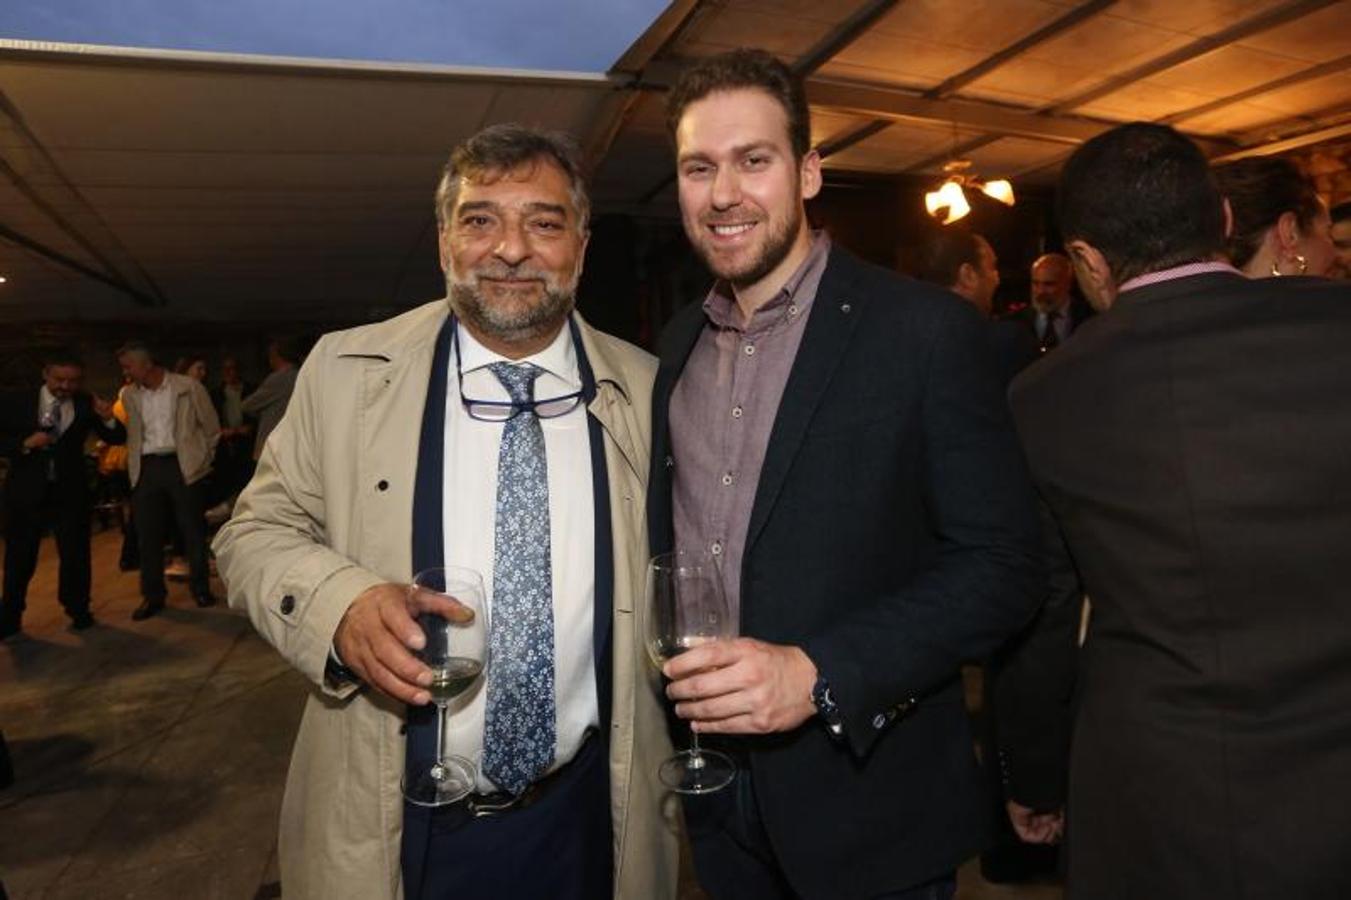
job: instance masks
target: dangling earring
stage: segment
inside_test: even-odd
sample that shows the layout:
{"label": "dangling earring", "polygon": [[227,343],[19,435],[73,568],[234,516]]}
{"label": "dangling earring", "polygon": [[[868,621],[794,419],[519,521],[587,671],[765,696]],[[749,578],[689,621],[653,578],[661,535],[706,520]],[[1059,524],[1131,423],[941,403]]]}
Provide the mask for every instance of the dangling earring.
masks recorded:
{"label": "dangling earring", "polygon": [[1282,277],[1283,275],[1279,268],[1279,260],[1273,260],[1270,271],[1271,276],[1276,277]]}
{"label": "dangling earring", "polygon": [[1298,275],[1303,275],[1307,273],[1307,259],[1302,255],[1296,254],[1294,257],[1298,265]]}

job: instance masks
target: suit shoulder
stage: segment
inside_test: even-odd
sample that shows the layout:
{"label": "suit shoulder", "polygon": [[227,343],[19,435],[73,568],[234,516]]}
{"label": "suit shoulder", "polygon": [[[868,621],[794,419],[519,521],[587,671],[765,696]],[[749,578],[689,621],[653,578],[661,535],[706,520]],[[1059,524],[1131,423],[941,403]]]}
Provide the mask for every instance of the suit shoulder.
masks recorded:
{"label": "suit shoulder", "polygon": [[382,321],[328,333],[322,336],[310,355],[386,355],[422,344],[434,342],[441,323],[448,315],[449,307],[446,300],[440,299],[423,304],[399,315]]}
{"label": "suit shoulder", "polygon": [[[832,253],[831,264],[838,267],[839,278],[830,278],[829,267],[821,287],[834,295],[829,299],[847,302],[849,293],[855,292],[871,301],[881,300],[886,302],[870,302],[867,307],[870,314],[888,316],[941,318],[954,314],[961,316],[963,307],[974,315],[974,309],[953,292],[943,287],[919,280],[858,258],[844,251],[836,249]],[[824,299],[819,291],[817,299]]]}

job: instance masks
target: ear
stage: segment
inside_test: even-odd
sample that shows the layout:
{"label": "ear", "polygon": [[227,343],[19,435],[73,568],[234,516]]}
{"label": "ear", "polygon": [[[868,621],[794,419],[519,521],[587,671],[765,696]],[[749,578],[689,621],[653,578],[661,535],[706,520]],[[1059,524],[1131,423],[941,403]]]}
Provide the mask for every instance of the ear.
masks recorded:
{"label": "ear", "polygon": [[800,167],[800,183],[801,193],[804,200],[813,198],[818,194],[822,185],[821,159],[816,149],[812,149],[803,157]]}
{"label": "ear", "polygon": [[956,274],[955,286],[960,294],[964,288],[969,291],[975,287],[979,280],[979,276],[975,268],[968,262],[962,262],[959,267]]}
{"label": "ear", "polygon": [[441,269],[445,274],[449,274],[450,254],[448,228],[442,228],[438,233],[438,249],[439,261]]}
{"label": "ear", "polygon": [[1074,239],[1065,246],[1073,264],[1075,275],[1082,291],[1093,307],[1099,311],[1106,311],[1114,303],[1117,293],[1117,287],[1109,265],[1103,254],[1095,247],[1080,239]]}
{"label": "ear", "polygon": [[1277,248],[1282,251],[1293,252],[1301,237],[1296,214],[1292,211],[1286,211],[1279,216],[1272,230],[1277,242]]}

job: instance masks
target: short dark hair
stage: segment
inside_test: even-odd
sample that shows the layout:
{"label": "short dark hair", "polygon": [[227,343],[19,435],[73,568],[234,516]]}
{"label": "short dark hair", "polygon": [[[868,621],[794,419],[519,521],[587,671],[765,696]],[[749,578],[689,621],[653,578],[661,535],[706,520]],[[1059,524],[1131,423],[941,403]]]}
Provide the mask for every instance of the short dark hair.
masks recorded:
{"label": "short dark hair", "polygon": [[763,50],[740,48],[699,60],[684,70],[667,97],[666,116],[668,132],[674,145],[680,121],[687,107],[715,92],[742,89],[758,89],[767,93],[783,107],[787,118],[790,142],[797,159],[803,158],[811,148],[810,127],[810,112],[802,79],[780,60]]}
{"label": "short dark hair", "polygon": [[914,274],[918,279],[950,288],[956,284],[961,266],[966,263],[979,271],[981,238],[973,233],[961,228],[945,228],[941,230],[935,229],[922,243],[914,260]]}
{"label": "short dark hair", "polygon": [[52,366],[61,366],[74,367],[82,369],[85,367],[82,358],[73,348],[66,346],[58,346],[45,349],[41,355],[41,361],[44,368]]}
{"label": "short dark hair", "polygon": [[444,229],[456,201],[462,180],[504,174],[527,164],[547,160],[557,165],[567,177],[574,209],[582,231],[587,230],[590,208],[577,144],[570,136],[560,132],[530,127],[515,123],[502,123],[482,129],[453,150],[443,172],[435,194],[435,205],[438,225]]}
{"label": "short dark hair", "polygon": [[157,363],[156,356],[148,344],[143,341],[134,339],[124,342],[115,352],[115,357],[119,359],[125,355],[140,355],[152,363]]}
{"label": "short dark hair", "polygon": [[1278,157],[1250,157],[1215,168],[1215,176],[1221,194],[1229,200],[1233,218],[1233,229],[1226,243],[1230,258],[1235,266],[1242,267],[1250,261],[1260,248],[1265,233],[1287,212],[1293,212],[1301,229],[1308,229],[1322,208],[1313,184],[1292,161]]}
{"label": "short dark hair", "polygon": [[1058,218],[1064,242],[1082,240],[1101,251],[1117,284],[1137,276],[1185,263],[1213,258],[1224,250],[1224,208],[1210,168],[1200,149],[1190,140],[1169,126],[1137,122],[1116,127],[1087,141],[1072,154],[1061,173],[1058,194]]}
{"label": "short dark hair", "polygon": [[306,334],[298,335],[276,336],[269,341],[269,345],[282,360],[297,365],[302,364],[312,348],[315,342],[314,338]]}

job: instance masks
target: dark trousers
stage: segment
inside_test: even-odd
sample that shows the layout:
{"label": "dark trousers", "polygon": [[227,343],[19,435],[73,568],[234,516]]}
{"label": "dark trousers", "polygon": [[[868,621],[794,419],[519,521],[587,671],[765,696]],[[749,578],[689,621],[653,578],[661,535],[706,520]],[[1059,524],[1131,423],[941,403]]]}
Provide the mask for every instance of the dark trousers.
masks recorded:
{"label": "dark trousers", "polygon": [[209,571],[207,561],[203,510],[197,485],[187,485],[184,481],[176,456],[142,456],[139,478],[132,495],[134,516],[139,540],[142,597],[153,602],[162,602],[167,594],[164,578],[164,546],[171,520],[177,524],[190,570],[190,588],[195,597],[209,592]]}
{"label": "dark trousers", "polygon": [[[734,782],[722,790],[705,795],[684,797],[684,810],[695,866],[701,886],[714,900],[797,900],[799,896],[788,883],[776,859],[761,817],[750,772],[741,762]],[[955,895],[955,875],[948,875],[924,884],[885,894],[869,900],[951,900]]]}
{"label": "dark trousers", "polygon": [[422,885],[404,885],[408,900],[505,900],[509,898],[549,898],[553,900],[609,900],[613,891],[613,858],[607,750],[603,741],[592,737],[567,767],[556,774],[557,781],[533,805],[494,816],[464,819],[457,805],[434,812]]}
{"label": "dark trousers", "polygon": [[36,569],[42,533],[50,527],[54,534],[60,559],[58,597],[66,612],[73,618],[89,610],[91,580],[89,507],[79,498],[61,498],[57,482],[49,482],[42,500],[37,506],[7,507],[3,592],[4,602],[2,616],[9,621],[17,622],[25,608],[27,588]]}

